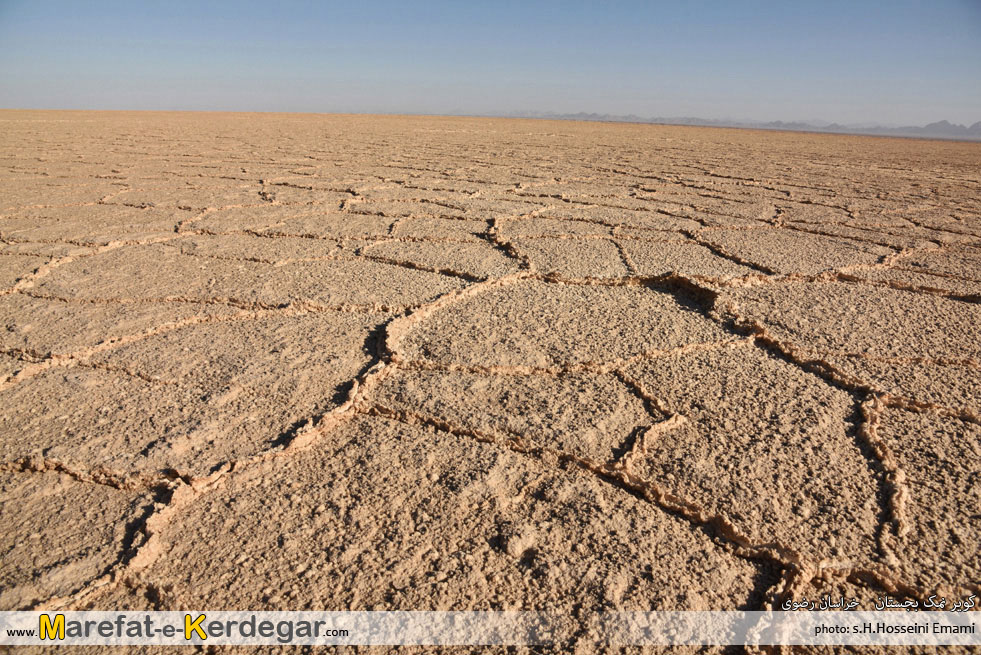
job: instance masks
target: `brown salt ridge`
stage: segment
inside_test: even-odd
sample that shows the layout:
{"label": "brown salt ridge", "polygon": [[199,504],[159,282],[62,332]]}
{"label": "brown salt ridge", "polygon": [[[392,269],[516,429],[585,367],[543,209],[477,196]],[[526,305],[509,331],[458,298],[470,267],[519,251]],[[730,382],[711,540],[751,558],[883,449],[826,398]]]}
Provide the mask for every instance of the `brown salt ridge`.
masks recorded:
{"label": "brown salt ridge", "polygon": [[[0,140],[0,259],[13,277],[0,296],[37,305],[3,304],[7,330],[0,430],[10,445],[39,443],[0,466],[11,530],[3,536],[0,578],[10,582],[1,609],[183,607],[298,609],[421,609],[406,584],[431,588],[437,609],[558,608],[577,616],[602,609],[764,609],[813,590],[846,588],[918,598],[979,592],[978,514],[933,512],[922,492],[954,475],[964,504],[981,497],[976,471],[981,405],[977,386],[957,386],[963,397],[938,394],[938,369],[979,370],[981,322],[972,320],[981,297],[981,237],[979,145],[691,128],[449,118],[42,112],[4,111],[5,131]],[[841,497],[845,510],[872,516],[851,526],[800,489],[832,533],[852,532],[827,553],[792,528],[798,518],[753,469],[725,468],[723,485],[773,504],[766,522],[683,470],[714,465],[697,457],[669,475],[658,446],[685,447],[686,439],[709,440],[733,459],[737,442],[762,444],[788,439],[833,458],[831,468],[779,448],[781,470],[868,492]],[[937,299],[947,316],[931,316],[930,331],[958,325],[960,345],[927,331],[900,354],[854,349],[829,316],[808,315],[798,290],[851,289]],[[265,554],[254,584],[229,595],[219,582],[186,587],[170,556],[180,552],[191,568],[213,566],[209,552],[266,550],[264,530],[233,534],[221,526],[249,521],[270,489],[281,488],[298,555]],[[844,401],[852,410],[833,414],[817,402],[793,421],[717,396],[693,382],[708,374],[748,391],[760,372],[743,364],[762,356],[773,375]],[[15,546],[31,537],[37,549],[65,550],[63,531],[24,518],[48,512],[46,485],[82,503],[95,529],[85,552],[48,563]],[[448,578],[407,553],[394,580],[365,560],[363,573],[343,556],[321,559],[353,539],[366,552],[419,542],[435,552],[422,559],[471,561]],[[325,380],[309,368],[322,349],[306,340],[298,322],[343,315],[364,317],[344,328],[360,351],[325,355],[337,372]],[[677,575],[687,565],[628,537],[633,524],[684,537],[695,555],[736,585],[721,597],[711,576]],[[421,518],[434,497],[471,522],[381,523],[401,493]],[[939,438],[932,467],[919,467],[904,444],[912,425]],[[255,367],[215,346],[235,333],[242,325],[270,349],[250,351]],[[329,456],[343,468],[296,488],[282,472]],[[617,502],[616,520],[561,504],[575,488],[604,505]],[[117,449],[90,460],[86,450],[54,457],[65,434]],[[303,499],[325,494],[335,496],[316,516],[333,517],[319,533],[309,533]],[[136,305],[145,311],[98,342],[78,324],[107,325]],[[129,380],[107,407],[92,407],[95,380]],[[873,322],[857,344],[905,339],[890,324]],[[666,382],[662,368],[682,362],[736,362],[730,370],[682,369]],[[60,383],[66,395],[37,419],[38,392]],[[428,442],[431,450],[432,474],[399,463]],[[308,567],[345,580],[344,595],[319,588]],[[808,419],[842,436],[842,446],[814,441]],[[657,269],[658,261],[686,261],[699,248],[697,270]],[[910,271],[957,281],[957,287],[911,283]],[[715,422],[759,426],[728,441]],[[182,522],[207,505],[207,519],[192,537]],[[99,431],[114,424],[138,426],[139,440]],[[276,388],[258,388],[262,371],[283,370]],[[556,538],[547,516],[562,511],[564,538]],[[541,481],[543,492],[526,496],[522,475]],[[35,121],[46,121],[47,142],[34,143]],[[506,407],[541,408],[531,415],[506,416]],[[169,235],[160,232],[161,211],[174,216]],[[57,378],[74,368],[104,377]],[[90,215],[101,206],[108,212],[93,231]],[[932,548],[948,526],[951,548]],[[464,476],[447,488],[433,488],[446,476]],[[380,488],[359,466],[387,480]],[[519,582],[535,575],[542,592]],[[114,489],[112,500],[85,489]],[[680,411],[669,397],[694,404]]]}

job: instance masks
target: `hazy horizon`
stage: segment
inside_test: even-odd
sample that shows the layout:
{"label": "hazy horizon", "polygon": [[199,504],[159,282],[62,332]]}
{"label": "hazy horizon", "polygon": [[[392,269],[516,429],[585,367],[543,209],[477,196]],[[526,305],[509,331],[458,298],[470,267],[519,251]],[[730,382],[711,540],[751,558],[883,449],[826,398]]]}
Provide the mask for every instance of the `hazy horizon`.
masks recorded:
{"label": "hazy horizon", "polygon": [[435,114],[577,113],[765,121],[822,121],[846,124],[921,125],[941,120],[968,125],[981,120],[981,4],[970,0],[946,0],[929,4],[904,0],[884,10],[872,3],[827,2],[806,7],[773,2],[727,3],[709,2],[692,6],[621,3],[608,7],[558,3],[473,5],[376,3],[369,7],[291,2],[272,6],[257,2],[137,6],[123,2],[30,2],[0,1],[0,106],[12,108],[269,111]]}

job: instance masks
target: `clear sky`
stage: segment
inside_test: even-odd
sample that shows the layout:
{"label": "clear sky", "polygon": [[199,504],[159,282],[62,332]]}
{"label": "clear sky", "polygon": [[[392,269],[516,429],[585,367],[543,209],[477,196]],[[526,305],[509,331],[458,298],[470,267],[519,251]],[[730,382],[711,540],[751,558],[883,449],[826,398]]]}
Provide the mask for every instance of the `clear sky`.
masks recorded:
{"label": "clear sky", "polygon": [[981,120],[981,0],[836,0],[613,2],[410,2],[190,1],[0,0],[0,106],[25,108],[189,109],[327,112],[468,113],[547,111],[773,120],[825,120],[851,123],[918,124],[944,119],[967,124]]}

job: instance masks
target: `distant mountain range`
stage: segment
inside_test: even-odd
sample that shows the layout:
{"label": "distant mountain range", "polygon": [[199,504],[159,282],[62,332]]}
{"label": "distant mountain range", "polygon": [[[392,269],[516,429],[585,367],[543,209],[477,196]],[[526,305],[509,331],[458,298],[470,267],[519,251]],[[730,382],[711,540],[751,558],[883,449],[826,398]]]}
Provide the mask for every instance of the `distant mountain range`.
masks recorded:
{"label": "distant mountain range", "polygon": [[795,121],[791,122],[777,121],[764,122],[756,121],[703,119],[694,117],[666,117],[646,118],[634,115],[617,115],[579,112],[572,114],[527,111],[496,115],[517,118],[534,118],[568,120],[642,123],[695,126],[728,127],[851,134],[899,136],[981,141],[981,120],[969,126],[954,124],[944,120],[921,126],[884,126],[872,124],[846,125],[818,121],[810,122]]}

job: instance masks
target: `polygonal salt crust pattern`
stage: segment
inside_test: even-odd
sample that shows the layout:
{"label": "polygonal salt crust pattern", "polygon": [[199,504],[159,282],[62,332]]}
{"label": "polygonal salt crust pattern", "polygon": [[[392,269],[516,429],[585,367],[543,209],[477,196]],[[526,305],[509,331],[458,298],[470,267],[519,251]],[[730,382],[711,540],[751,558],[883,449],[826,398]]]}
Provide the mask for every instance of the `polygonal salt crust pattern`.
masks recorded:
{"label": "polygonal salt crust pattern", "polygon": [[[897,589],[916,596],[977,591],[977,476],[969,465],[977,459],[981,213],[977,145],[640,125],[407,117],[66,114],[7,111],[0,141],[0,422],[5,461],[0,503],[9,534],[4,607],[390,609],[550,608],[568,613],[570,634],[596,609],[764,609],[790,597],[830,590],[865,598]],[[39,526],[26,509],[59,505],[59,521]]]}

